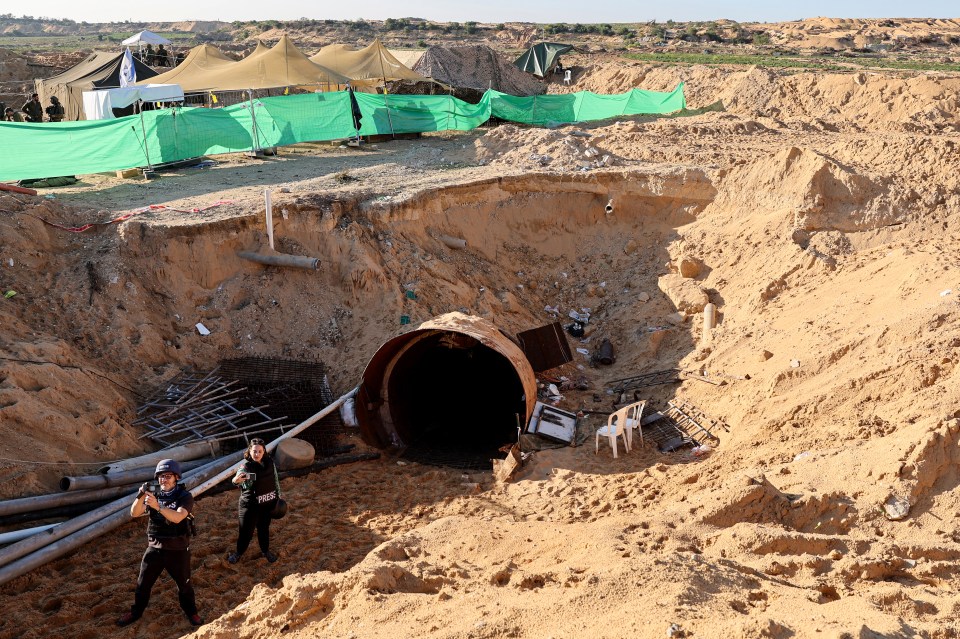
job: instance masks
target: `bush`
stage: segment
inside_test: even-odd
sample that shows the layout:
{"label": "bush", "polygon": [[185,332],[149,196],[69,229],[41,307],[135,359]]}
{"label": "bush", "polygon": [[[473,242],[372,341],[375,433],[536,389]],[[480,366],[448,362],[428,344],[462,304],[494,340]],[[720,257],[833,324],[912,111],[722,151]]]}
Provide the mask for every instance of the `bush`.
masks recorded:
{"label": "bush", "polygon": [[425,40],[421,39],[417,41],[417,46],[423,48],[427,48],[428,46],[427,42]]}

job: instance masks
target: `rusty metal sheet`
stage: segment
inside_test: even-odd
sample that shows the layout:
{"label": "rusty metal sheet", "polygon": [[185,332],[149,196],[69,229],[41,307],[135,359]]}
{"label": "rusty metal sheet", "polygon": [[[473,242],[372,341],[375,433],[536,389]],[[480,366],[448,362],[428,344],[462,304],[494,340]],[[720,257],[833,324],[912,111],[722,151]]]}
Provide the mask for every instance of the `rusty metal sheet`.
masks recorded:
{"label": "rusty metal sheet", "polygon": [[562,326],[558,321],[550,324],[518,333],[517,337],[522,349],[535,372],[542,372],[572,361],[572,353]]}

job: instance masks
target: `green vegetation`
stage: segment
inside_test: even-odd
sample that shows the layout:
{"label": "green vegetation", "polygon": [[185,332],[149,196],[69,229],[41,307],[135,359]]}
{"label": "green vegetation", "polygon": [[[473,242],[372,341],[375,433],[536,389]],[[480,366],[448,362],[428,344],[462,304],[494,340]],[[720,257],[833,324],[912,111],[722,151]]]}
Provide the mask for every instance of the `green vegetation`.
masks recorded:
{"label": "green vegetation", "polygon": [[615,34],[613,26],[609,24],[580,24],[568,25],[564,23],[557,23],[544,26],[543,30],[546,35],[555,34],[594,34],[610,36]]}
{"label": "green vegetation", "polygon": [[824,71],[847,71],[872,68],[919,71],[945,71],[960,72],[960,64],[951,64],[921,61],[873,57],[858,57],[850,56],[825,58],[811,57],[788,57],[764,55],[745,55],[680,53],[634,53],[624,54],[627,58],[640,61],[688,65],[698,64],[709,65],[748,65],[771,68],[783,68],[812,69]]}

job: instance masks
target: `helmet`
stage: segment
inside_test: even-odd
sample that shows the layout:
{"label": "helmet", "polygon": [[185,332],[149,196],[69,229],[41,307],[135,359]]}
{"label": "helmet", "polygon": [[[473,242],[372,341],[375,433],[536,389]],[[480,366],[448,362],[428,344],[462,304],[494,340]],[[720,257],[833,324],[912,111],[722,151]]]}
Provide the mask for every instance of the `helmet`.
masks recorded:
{"label": "helmet", "polygon": [[286,515],[287,511],[287,503],[283,498],[279,498],[270,514],[272,519],[281,519]]}
{"label": "helmet", "polygon": [[177,460],[171,459],[164,459],[159,462],[155,471],[155,477],[165,472],[173,472],[178,478],[182,476],[181,464]]}

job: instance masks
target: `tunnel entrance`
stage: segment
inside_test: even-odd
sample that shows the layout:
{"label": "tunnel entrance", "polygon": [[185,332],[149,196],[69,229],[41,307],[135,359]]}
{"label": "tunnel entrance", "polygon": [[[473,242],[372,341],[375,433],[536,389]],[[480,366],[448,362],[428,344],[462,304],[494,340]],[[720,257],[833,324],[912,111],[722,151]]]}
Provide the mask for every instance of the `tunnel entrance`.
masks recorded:
{"label": "tunnel entrance", "polygon": [[389,341],[378,351],[366,369],[358,400],[358,418],[365,441],[374,445],[400,448],[404,457],[421,462],[467,468],[490,469],[490,459],[503,456],[497,448],[516,441],[518,421],[525,425],[535,398],[535,381],[533,372],[518,346],[486,321],[458,313],[452,313],[424,324],[417,330]]}

